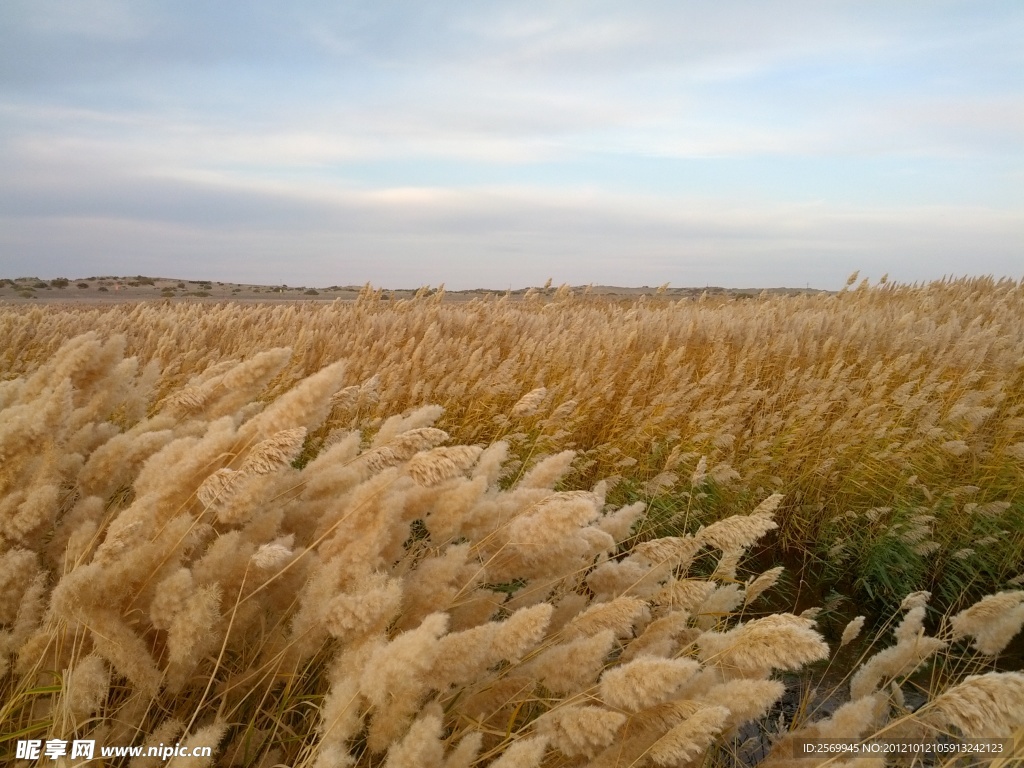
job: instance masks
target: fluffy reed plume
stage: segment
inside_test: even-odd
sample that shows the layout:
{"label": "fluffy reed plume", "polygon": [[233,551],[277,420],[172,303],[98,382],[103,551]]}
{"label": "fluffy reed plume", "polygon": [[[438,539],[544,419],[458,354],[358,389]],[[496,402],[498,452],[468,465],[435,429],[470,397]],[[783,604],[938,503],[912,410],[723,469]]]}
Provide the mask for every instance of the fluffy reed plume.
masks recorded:
{"label": "fluffy reed plume", "polygon": [[443,713],[426,710],[425,714],[416,719],[405,735],[389,749],[384,768],[441,768],[444,755],[444,749],[442,739]]}
{"label": "fluffy reed plume", "polygon": [[301,451],[307,432],[305,426],[291,429],[282,430],[252,447],[246,456],[240,471],[244,473],[261,475],[268,474],[291,464],[298,456]]}
{"label": "fluffy reed plume", "polygon": [[505,659],[517,662],[531,649],[540,642],[551,620],[554,609],[550,604],[542,604],[518,610],[497,626],[497,630],[492,640],[492,652],[496,659]]}
{"label": "fluffy reed plume", "polygon": [[487,563],[488,572],[492,578],[503,579],[515,576],[538,579],[548,578],[557,573],[563,573],[567,564],[573,562],[584,568],[596,557],[613,549],[615,544],[611,537],[590,525],[600,516],[593,497],[590,493],[559,493],[548,495],[526,512],[517,516],[503,529],[496,532],[491,542],[483,550],[492,556]]}
{"label": "fluffy reed plume", "polygon": [[615,642],[615,633],[611,630],[604,630],[590,637],[586,637],[550,647],[540,653],[533,659],[523,665],[522,671],[541,682],[548,689],[556,694],[569,695],[589,686],[595,682],[605,665],[606,659]]}
{"label": "fluffy reed plume", "polygon": [[180,389],[165,399],[163,403],[164,410],[178,417],[187,417],[200,411],[206,403],[208,395],[197,387],[188,386]]}
{"label": "fluffy reed plume", "polygon": [[694,556],[701,548],[703,542],[692,536],[677,536],[660,538],[638,544],[633,548],[632,557],[644,558],[653,564],[669,564],[675,568],[686,568]]}
{"label": "fluffy reed plume", "polygon": [[[436,405],[425,405],[412,410],[409,414],[396,415],[388,417],[377,431],[371,443],[371,447],[375,448],[395,442],[401,443],[400,436],[419,432],[424,429],[431,428],[444,412],[444,408]],[[420,433],[426,436],[430,433]]]}
{"label": "fluffy reed plume", "polygon": [[21,600],[32,581],[38,572],[37,555],[30,550],[18,548],[9,550],[0,556],[0,625],[12,623],[16,618]]}
{"label": "fluffy reed plume", "polygon": [[502,660],[517,663],[543,640],[553,609],[550,603],[519,609],[503,622],[491,622],[458,632],[448,634],[440,639],[436,659],[430,674],[431,686],[439,690],[445,690],[448,686],[469,684]]}
{"label": "fluffy reed plume", "polygon": [[349,641],[378,631],[386,626],[400,610],[402,595],[400,582],[383,574],[373,573],[354,583],[352,592],[339,594],[328,602],[323,608],[323,625],[332,636]]}
{"label": "fluffy reed plume", "polygon": [[481,454],[483,449],[477,446],[458,446],[456,447],[440,447],[414,456],[407,466],[407,470],[414,481],[423,486],[433,486],[455,477],[471,468]]}
{"label": "fluffy reed plume", "polygon": [[707,456],[701,456],[691,475],[690,480],[691,486],[698,487],[704,483],[707,477]]}
{"label": "fluffy reed plume", "polygon": [[9,628],[0,629],[0,675],[6,675],[11,665],[12,657],[17,654],[17,664],[14,671],[24,674],[24,668],[30,667],[28,660],[39,655],[39,646],[49,644],[52,640],[40,627],[44,615],[47,586],[46,574],[39,572],[24,591],[14,619],[5,626]]}
{"label": "fluffy reed plume", "polygon": [[704,630],[711,629],[725,624],[734,612],[744,603],[744,592],[738,584],[726,584],[715,587],[695,611],[697,627]]}
{"label": "fluffy reed plume", "polygon": [[839,707],[830,717],[796,727],[776,739],[768,756],[761,764],[765,768],[798,768],[802,766],[832,764],[829,757],[823,756],[817,759],[795,754],[795,743],[801,739],[862,739],[868,734],[880,731],[885,726],[890,704],[889,698],[883,694],[874,694],[849,701]]}
{"label": "fluffy reed plume", "polygon": [[718,588],[715,582],[695,579],[685,579],[672,581],[657,594],[653,596],[653,601],[656,605],[669,607],[675,610],[685,612],[689,614],[696,614]]}
{"label": "fluffy reed plume", "polygon": [[396,626],[401,629],[411,628],[430,613],[450,610],[460,597],[470,592],[486,573],[468,544],[456,544],[448,547],[436,556],[423,557],[417,568],[417,577],[414,582],[405,584],[403,592],[403,611]]}
{"label": "fluffy reed plume", "polygon": [[620,597],[605,603],[594,605],[574,618],[561,633],[567,639],[574,639],[580,637],[590,637],[605,630],[611,630],[620,638],[631,636],[635,625],[649,617],[648,607],[645,601],[632,597]]}
{"label": "fluffy reed plume", "polygon": [[330,397],[339,388],[345,372],[345,364],[340,361],[325,366],[320,370],[304,378],[294,387],[275,400],[263,411],[244,424],[239,432],[240,439],[244,441],[268,439],[281,431],[317,427],[322,423],[331,409]]}
{"label": "fluffy reed plume", "polygon": [[696,540],[702,544],[706,544],[717,548],[725,552],[740,550],[745,550],[768,532],[777,528],[777,524],[770,518],[770,513],[763,514],[752,514],[746,517],[734,516],[718,522],[700,530],[696,535]]}
{"label": "fluffy reed plume", "polygon": [[954,633],[954,639],[966,636],[974,637],[973,646],[986,655],[998,655],[1020,631],[1024,623],[1024,591],[1011,591],[987,596],[974,605],[952,617],[950,623]]}
{"label": "fluffy reed plume", "polygon": [[540,387],[529,392],[524,395],[515,403],[510,412],[513,418],[524,418],[535,414],[547,397],[548,392],[546,388]]}
{"label": "fluffy reed plume", "polygon": [[362,667],[376,646],[364,644],[342,652],[335,657],[327,671],[329,687],[319,710],[318,740],[314,765],[325,768],[332,766],[354,764],[347,747],[348,740],[357,734],[362,726],[362,713],[363,699],[359,690],[359,677]]}
{"label": "fluffy reed plume", "polygon": [[661,571],[652,567],[646,560],[628,558],[621,561],[612,561],[604,562],[594,568],[587,576],[587,584],[594,592],[600,602],[611,600],[618,596],[627,595],[649,597],[661,589],[664,576]]}
{"label": "fluffy reed plume", "polygon": [[461,482],[440,491],[436,503],[424,520],[425,525],[434,541],[439,542],[447,542],[462,538],[464,533],[474,528],[477,523],[482,527],[488,527],[487,516],[474,514],[480,512],[480,503],[487,492],[489,483],[487,477],[475,477],[467,482]]}
{"label": "fluffy reed plume", "polygon": [[745,553],[745,549],[733,549],[722,553],[711,576],[712,579],[722,582],[731,582],[736,581],[739,564]]}
{"label": "fluffy reed plume", "polygon": [[818,738],[860,738],[874,729],[882,722],[888,709],[888,700],[884,694],[873,694],[867,696],[855,698],[839,707],[830,717],[810,726],[808,733]]}
{"label": "fluffy reed plume", "polygon": [[[181,735],[185,728],[185,723],[175,718],[168,718],[159,724],[145,740],[143,745],[147,748],[174,743],[176,738]],[[133,758],[130,764],[130,768],[153,768],[165,764],[164,760],[157,756],[142,755]]]}
{"label": "fluffy reed plume", "polygon": [[685,611],[672,611],[648,624],[644,631],[627,646],[620,658],[624,661],[629,661],[641,655],[668,658],[672,657],[678,646],[680,638],[685,638],[691,635],[699,635],[699,631],[688,626],[690,615]]}
{"label": "fluffy reed plume", "polygon": [[426,451],[448,440],[448,434],[441,430],[430,427],[420,427],[401,434],[388,443],[374,448],[360,455],[360,460],[365,463],[369,471],[375,473],[407,461],[420,451]]}
{"label": "fluffy reed plume", "polygon": [[814,622],[789,614],[776,614],[750,621],[724,633],[706,632],[698,638],[699,656],[704,661],[726,670],[734,670],[741,675],[757,677],[776,669],[788,670],[797,669],[811,662],[828,657],[828,648],[821,636],[812,629]]}
{"label": "fluffy reed plume", "polygon": [[785,569],[784,567],[778,566],[763,573],[749,582],[744,591],[744,603],[748,604],[752,602],[765,592],[775,586]]}
{"label": "fluffy reed plume", "polygon": [[548,739],[543,736],[533,736],[513,742],[502,754],[499,758],[490,764],[494,768],[538,768],[541,764],[548,745]]}
{"label": "fluffy reed plume", "polygon": [[784,696],[786,686],[781,681],[741,679],[726,682],[711,687],[705,692],[699,694],[700,701],[711,706],[720,706],[728,710],[728,716],[725,727],[736,727],[764,716],[774,704]]}
{"label": "fluffy reed plume", "polygon": [[292,546],[294,539],[294,535],[289,536],[260,546],[251,558],[253,565],[258,569],[266,571],[276,571],[292,558],[293,554]]}
{"label": "fluffy reed plume", "polygon": [[840,642],[841,647],[847,645],[859,636],[863,628],[866,618],[865,616],[857,616],[846,625],[842,634]]}
{"label": "fluffy reed plume", "polygon": [[71,722],[81,721],[90,716],[100,708],[110,692],[110,674],[102,658],[93,653],[80,660],[72,669],[65,670],[64,679],[64,690],[61,702]]}
{"label": "fluffy reed plume", "polygon": [[172,624],[174,620],[186,607],[189,598],[194,592],[195,587],[192,572],[187,568],[179,568],[161,581],[150,605],[150,619],[154,627],[161,629],[168,629]]}
{"label": "fluffy reed plume", "polygon": [[1008,738],[1024,725],[1024,674],[1017,672],[1006,672],[970,676],[932,700],[921,714],[940,726],[951,725],[957,728],[968,738]]}
{"label": "fluffy reed plume", "polygon": [[360,693],[375,709],[368,735],[368,743],[373,751],[383,751],[406,730],[415,713],[419,711],[428,688],[427,674],[435,662],[440,648],[439,639],[447,631],[448,617],[443,614],[433,614],[426,618],[420,626],[378,646],[370,655],[360,677]]}
{"label": "fluffy reed plume", "polygon": [[650,747],[647,755],[656,766],[667,766],[684,765],[692,762],[713,743],[718,733],[722,730],[729,715],[728,709],[718,706],[708,706],[700,705],[695,712],[684,721],[670,730]]}
{"label": "fluffy reed plume", "polygon": [[646,765],[649,761],[651,748],[673,728],[697,712],[701,705],[696,702],[688,700],[678,700],[647,710],[632,717],[624,732],[624,737],[601,752],[587,764],[595,768],[608,768],[612,766],[635,765]]}
{"label": "fluffy reed plume", "polygon": [[539,462],[522,476],[516,486],[521,489],[550,489],[569,472],[572,463],[576,456],[576,451],[567,450],[545,458]]}
{"label": "fluffy reed plume", "polygon": [[161,417],[154,417],[138,424],[124,433],[116,434],[92,451],[78,475],[78,485],[82,496],[108,496],[123,484],[131,480],[145,461],[175,438],[174,423]]}
{"label": "fluffy reed plume", "polygon": [[[212,747],[215,755],[219,742],[223,739],[228,727],[226,723],[219,723],[215,722],[200,728],[183,739],[183,746],[190,754],[198,747]],[[170,768],[205,768],[213,764],[213,754],[209,757],[184,756],[174,756],[166,765]]]}
{"label": "fluffy reed plume", "polygon": [[903,603],[904,607],[909,607],[908,613],[894,631],[898,644],[878,652],[859,668],[851,680],[850,689],[853,700],[866,697],[878,690],[884,681],[898,678],[909,674],[948,644],[942,639],[926,636],[923,629],[923,623],[929,592],[921,592],[910,595]]}
{"label": "fluffy reed plume", "polygon": [[0,534],[15,545],[24,545],[39,535],[46,526],[51,526],[55,521],[59,491],[57,485],[45,484],[32,489],[27,493],[11,497],[15,502],[7,504],[10,511],[0,519]]}
{"label": "fluffy reed plume", "polygon": [[784,498],[784,494],[776,493],[769,496],[752,510],[751,516],[761,516],[770,517],[774,515]]}
{"label": "fluffy reed plume", "polygon": [[169,686],[175,687],[180,684],[182,676],[194,670],[201,659],[219,645],[220,638],[214,628],[221,616],[220,609],[222,596],[220,585],[208,585],[197,590],[186,599],[182,610],[176,613],[168,629],[167,641]]}
{"label": "fluffy reed plume", "polygon": [[642,500],[621,508],[612,512],[605,512],[597,524],[599,528],[613,537],[616,542],[622,542],[628,538],[635,524],[646,511],[646,505]]}
{"label": "fluffy reed plume", "polygon": [[482,745],[483,735],[479,732],[470,732],[461,738],[458,744],[448,754],[446,758],[444,768],[469,768],[475,764]]}
{"label": "fluffy reed plume", "polygon": [[568,757],[592,757],[600,750],[610,745],[617,737],[622,727],[627,722],[627,715],[601,707],[588,705],[577,706],[569,705],[552,711],[538,720],[538,731],[548,738],[550,744]]}
{"label": "fluffy reed plume", "polygon": [[699,664],[693,660],[643,657],[608,670],[601,677],[599,691],[602,701],[611,706],[635,712],[667,702],[699,669]]}
{"label": "fluffy reed plume", "polygon": [[[902,600],[900,607],[904,610],[911,612],[922,609],[926,606],[931,597],[931,593],[927,591],[917,591],[909,594]],[[912,613],[903,621],[901,625],[909,628],[913,626],[915,632],[919,627],[921,614],[917,613]]]}
{"label": "fluffy reed plume", "polygon": [[201,504],[211,508],[227,502],[234,494],[244,477],[244,473],[228,468],[222,468],[213,473],[202,482],[197,491],[197,497]]}

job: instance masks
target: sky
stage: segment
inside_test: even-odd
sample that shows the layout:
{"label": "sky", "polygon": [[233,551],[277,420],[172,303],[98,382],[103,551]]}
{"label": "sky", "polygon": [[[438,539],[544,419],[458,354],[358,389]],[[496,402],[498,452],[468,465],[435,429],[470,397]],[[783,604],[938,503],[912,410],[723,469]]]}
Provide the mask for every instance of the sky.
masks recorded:
{"label": "sky", "polygon": [[501,289],[553,284],[840,288],[849,273],[910,283],[966,274],[1024,277],[1024,4],[1018,0],[750,0],[439,2],[269,2],[261,0],[3,0],[0,15],[0,277],[134,275],[298,285],[436,286]]}

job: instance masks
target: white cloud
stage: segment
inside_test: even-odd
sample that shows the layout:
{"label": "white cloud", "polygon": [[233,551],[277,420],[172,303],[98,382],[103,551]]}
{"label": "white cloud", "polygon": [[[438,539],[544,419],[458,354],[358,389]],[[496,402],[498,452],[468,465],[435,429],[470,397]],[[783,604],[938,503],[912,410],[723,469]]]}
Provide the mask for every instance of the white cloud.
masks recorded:
{"label": "white cloud", "polygon": [[[643,2],[629,6],[537,2],[451,7],[417,3],[265,5],[18,2],[0,20],[0,197],[0,259],[22,269],[69,264],[118,263],[132,273],[131,258],[164,258],[169,268],[273,271],[292,253],[307,282],[425,282],[518,284],[545,279],[548,268],[569,282],[807,282],[890,261],[883,270],[922,279],[937,271],[1011,271],[1022,251],[1024,140],[1024,16],[1015,3],[927,4],[784,2]],[[331,276],[340,253],[353,278]]]}
{"label": "white cloud", "polygon": [[549,190],[525,187],[355,189],[265,181],[249,186],[218,178],[126,180],[99,178],[109,195],[98,203],[89,189],[73,190],[60,211],[31,210],[1,222],[0,249],[10,254],[31,253],[10,263],[17,273],[68,273],[72,264],[101,264],[84,272],[158,272],[171,275],[311,284],[362,283],[413,285],[444,282],[454,288],[533,284],[552,276],[560,282],[630,284],[724,284],[738,287],[811,284],[834,288],[853,269],[917,281],[947,273],[987,272],[1012,275],[1024,245],[1024,214],[963,207],[868,208],[770,203],[724,206],[703,201],[615,195],[591,189]]}

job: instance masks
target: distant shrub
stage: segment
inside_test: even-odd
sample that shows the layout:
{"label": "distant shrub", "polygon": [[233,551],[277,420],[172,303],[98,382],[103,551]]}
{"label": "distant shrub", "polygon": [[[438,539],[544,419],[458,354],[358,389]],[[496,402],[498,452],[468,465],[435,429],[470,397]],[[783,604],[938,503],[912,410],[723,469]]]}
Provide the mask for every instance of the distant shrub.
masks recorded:
{"label": "distant shrub", "polygon": [[98,289],[99,292],[109,292],[109,289],[105,286],[100,286]]}
{"label": "distant shrub", "polygon": [[56,278],[50,281],[50,285],[57,288],[62,289],[66,288],[70,283],[69,279],[63,278]]}
{"label": "distant shrub", "polygon": [[319,295],[319,291],[315,289],[311,288],[304,291],[304,295]]}
{"label": "distant shrub", "polygon": [[86,282],[80,282],[78,283],[77,284],[77,288],[82,289],[87,289],[91,286]]}

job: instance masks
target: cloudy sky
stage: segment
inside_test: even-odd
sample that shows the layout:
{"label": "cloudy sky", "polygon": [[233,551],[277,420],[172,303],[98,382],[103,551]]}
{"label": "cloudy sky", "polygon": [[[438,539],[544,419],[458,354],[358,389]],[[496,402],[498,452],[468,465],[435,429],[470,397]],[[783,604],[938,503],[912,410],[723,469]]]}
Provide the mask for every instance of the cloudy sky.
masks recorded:
{"label": "cloudy sky", "polygon": [[314,285],[349,284],[507,288],[543,283],[759,287],[788,285],[839,288],[851,271],[909,282],[965,274],[1024,276],[1024,4],[1017,0],[748,0],[451,2],[194,0],[2,0],[0,15],[0,277],[126,274]]}

